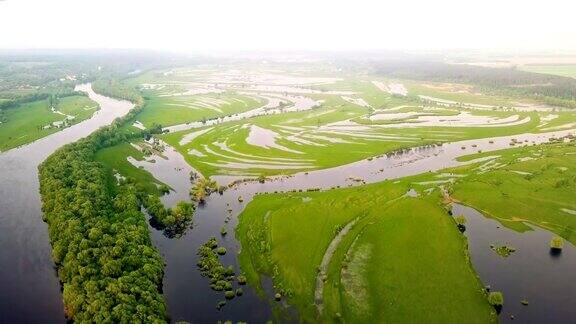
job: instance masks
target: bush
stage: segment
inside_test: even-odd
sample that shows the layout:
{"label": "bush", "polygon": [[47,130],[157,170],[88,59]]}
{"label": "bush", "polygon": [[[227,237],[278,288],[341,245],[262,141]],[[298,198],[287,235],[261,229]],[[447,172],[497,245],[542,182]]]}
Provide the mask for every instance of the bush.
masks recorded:
{"label": "bush", "polygon": [[490,292],[488,295],[488,300],[491,305],[495,307],[499,307],[503,306],[504,300],[503,294],[501,292],[495,291],[494,292]]}
{"label": "bush", "polygon": [[169,188],[166,184],[162,184],[159,188],[160,193],[164,195],[164,194],[168,194],[170,191],[170,186]]}
{"label": "bush", "polygon": [[564,245],[564,239],[558,236],[554,236],[551,240],[550,243],[550,247],[552,250],[556,250],[558,251],[562,250]]}
{"label": "bush", "polygon": [[225,291],[225,298],[228,299],[233,299],[235,296],[236,295],[234,291],[230,290],[226,290],[228,291]]}
{"label": "bush", "polygon": [[246,276],[242,275],[238,275],[237,278],[238,284],[241,285],[245,285],[247,281],[247,280]]}
{"label": "bush", "polygon": [[465,225],[467,222],[467,220],[464,215],[459,215],[454,218],[457,224],[460,225]]}
{"label": "bush", "polygon": [[459,215],[454,218],[458,228],[462,233],[465,232],[466,228],[465,223],[466,225],[467,220],[463,215]]}

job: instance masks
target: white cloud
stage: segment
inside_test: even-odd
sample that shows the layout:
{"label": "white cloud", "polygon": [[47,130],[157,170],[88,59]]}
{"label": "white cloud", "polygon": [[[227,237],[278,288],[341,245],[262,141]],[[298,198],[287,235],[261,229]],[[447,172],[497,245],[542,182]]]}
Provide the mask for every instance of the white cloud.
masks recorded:
{"label": "white cloud", "polygon": [[222,49],[268,50],[334,50],[367,49],[513,48],[526,49],[576,49],[576,25],[573,20],[576,4],[569,0],[525,1],[515,0],[494,0],[476,1],[454,0],[420,1],[415,0],[383,1],[356,0],[352,1],[298,0],[169,0],[155,1],[113,0],[83,1],[74,0],[8,0],[0,3],[0,47],[48,47],[83,48],[87,47],[140,48],[187,51]]}

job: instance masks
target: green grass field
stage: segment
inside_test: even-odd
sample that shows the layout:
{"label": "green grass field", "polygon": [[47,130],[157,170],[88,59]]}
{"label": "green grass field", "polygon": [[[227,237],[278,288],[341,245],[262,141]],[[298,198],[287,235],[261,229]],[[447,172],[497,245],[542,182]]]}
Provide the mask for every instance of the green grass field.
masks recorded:
{"label": "green grass field", "polygon": [[[439,188],[444,187],[453,198],[480,211],[486,216],[495,219],[511,229],[521,232],[532,230],[529,226],[537,226],[559,235],[576,245],[576,199],[576,140],[568,143],[554,143],[469,155],[460,160],[467,161],[489,156],[494,158],[459,167],[371,185],[320,192],[286,193],[256,196],[241,215],[237,235],[243,247],[239,257],[240,263],[250,282],[259,287],[263,276],[272,276],[276,289],[289,296],[290,303],[295,306],[304,322],[322,321],[369,322],[456,322],[468,321],[488,322],[495,321],[494,313],[487,306],[481,287],[469,264],[465,240],[442,205],[446,201]],[[322,313],[318,313],[316,292],[318,276],[324,279],[322,294]],[[322,268],[323,260],[335,241],[336,243],[327,266]],[[404,195],[410,187],[420,194],[417,198]],[[446,301],[446,297],[457,302],[458,308]]]}
{"label": "green grass field", "polygon": [[[52,127],[46,129],[42,128],[54,122],[63,121],[66,117],[59,114],[53,113],[48,105],[47,100],[33,102],[24,104],[16,108],[5,109],[4,114],[7,121],[0,124],[0,150],[5,151],[18,146],[29,143],[53,133],[57,132],[60,128]],[[89,118],[99,109],[98,105],[87,97],[83,96],[71,96],[60,99],[57,109],[63,113],[69,115],[76,117],[70,123],[76,123]]]}
{"label": "green grass field", "polygon": [[[241,215],[237,235],[243,247],[239,257],[241,267],[252,284],[259,286],[262,275],[272,276],[275,286],[289,296],[289,302],[297,308],[301,322],[464,322],[487,323],[496,321],[495,313],[488,304],[481,285],[469,263],[465,238],[457,229],[452,219],[437,202],[437,197],[413,198],[404,196],[409,187],[409,183],[396,184],[385,182],[380,184],[321,192],[264,195],[256,197]],[[341,229],[352,223],[351,228],[339,241],[325,271],[318,271],[328,247]],[[322,297],[323,312],[319,315],[315,302],[315,293],[318,276],[325,276]]]}
{"label": "green grass field", "polygon": [[576,78],[576,65],[524,65],[519,68],[525,71],[545,74],[549,74],[568,77]]}
{"label": "green grass field", "polygon": [[[193,167],[206,176],[221,175],[253,176],[287,174],[333,167],[376,156],[397,149],[435,143],[518,134],[528,132],[543,132],[576,127],[576,115],[564,112],[546,113],[514,111],[473,107],[448,107],[418,99],[420,94],[463,103],[510,107],[513,102],[522,101],[517,98],[506,98],[478,92],[475,88],[465,85],[429,83],[401,80],[386,80],[369,75],[336,74],[339,78],[332,83],[301,87],[302,91],[316,91],[302,95],[318,102],[320,106],[306,111],[278,113],[163,135],[163,139],[179,151]],[[201,119],[200,110],[186,108],[180,105],[194,104],[198,97],[209,97],[214,100],[232,101],[227,96],[236,96],[234,91],[217,94],[190,96],[182,96],[187,81],[197,86],[203,81],[221,77],[216,71],[188,69],[148,73],[133,80],[134,84],[147,85],[143,91],[148,99],[147,107],[138,119],[149,125],[155,122],[165,125]],[[378,81],[382,84],[403,83],[408,87],[409,97],[404,97],[390,94],[377,86]],[[438,121],[437,125],[422,123],[427,117]],[[474,119],[488,121],[475,124],[467,124]],[[490,123],[501,124],[485,126]]]}
{"label": "green grass field", "polygon": [[151,94],[146,102],[145,110],[137,116],[138,120],[148,127],[155,123],[165,126],[169,126],[218,117],[223,117],[229,115],[238,113],[256,108],[262,105],[262,102],[251,97],[239,95],[231,93],[225,93],[221,94],[215,94],[184,96],[173,96],[163,97]]}
{"label": "green grass field", "polygon": [[141,152],[128,143],[124,143],[99,150],[96,155],[96,161],[101,162],[106,168],[111,178],[118,174],[126,178],[130,178],[138,184],[143,187],[145,191],[151,194],[160,194],[158,188],[162,183],[154,178],[148,171],[139,168],[130,163],[127,159],[128,157],[132,157],[137,160],[143,160],[144,156]]}
{"label": "green grass field", "polygon": [[[396,149],[433,143],[516,134],[539,130],[540,115],[536,113],[524,113],[472,111],[473,116],[490,116],[494,118],[506,118],[517,115],[519,119],[528,118],[527,122],[515,125],[504,125],[500,127],[401,127],[386,128],[381,125],[397,123],[401,121],[373,122],[360,118],[368,113],[367,109],[347,103],[338,97],[328,97],[322,107],[308,111],[258,117],[249,120],[230,123],[205,128],[205,132],[197,136],[190,142],[181,144],[181,140],[188,134],[199,131],[193,130],[164,135],[163,139],[182,153],[189,163],[205,175],[228,174],[255,175],[291,174],[295,172],[333,167],[376,156]],[[251,130],[254,126],[276,134],[275,147],[258,146],[247,142]],[[333,126],[336,122],[350,120],[358,120],[357,127]],[[455,112],[441,110],[425,114],[433,116],[443,112],[448,119]],[[562,121],[551,125],[556,126],[571,122],[574,117],[567,117]],[[406,108],[421,114],[421,108]],[[192,150],[197,154],[189,154]]]}
{"label": "green grass field", "polygon": [[571,144],[551,144],[540,146],[534,146],[480,154],[468,157],[468,159],[484,156],[498,156],[480,165],[459,168],[458,172],[468,175],[465,180],[456,182],[452,189],[455,198],[483,212],[486,216],[491,217],[499,221],[504,225],[519,231],[527,231],[533,225],[550,230],[576,245],[576,200],[574,194],[576,190],[576,146],[573,141]]}

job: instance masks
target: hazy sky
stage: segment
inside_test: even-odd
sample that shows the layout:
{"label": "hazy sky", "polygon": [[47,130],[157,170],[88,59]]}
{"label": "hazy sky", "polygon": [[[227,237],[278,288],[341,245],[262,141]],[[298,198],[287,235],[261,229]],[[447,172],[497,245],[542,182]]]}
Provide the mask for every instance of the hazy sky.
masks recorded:
{"label": "hazy sky", "polygon": [[228,50],[349,50],[372,49],[521,49],[576,50],[576,0],[484,0],[480,1],[452,0],[419,1],[413,0],[383,1],[351,0],[347,1],[283,0],[165,0],[159,1],[103,0],[0,0],[0,48],[138,48],[185,51]]}

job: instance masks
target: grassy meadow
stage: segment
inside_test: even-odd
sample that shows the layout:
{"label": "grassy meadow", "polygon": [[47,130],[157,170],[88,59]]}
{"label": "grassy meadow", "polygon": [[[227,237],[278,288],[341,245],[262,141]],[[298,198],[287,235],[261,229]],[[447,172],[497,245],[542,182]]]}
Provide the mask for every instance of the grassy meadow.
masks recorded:
{"label": "grassy meadow", "polygon": [[[243,245],[239,258],[241,267],[252,284],[259,286],[262,275],[271,276],[277,289],[287,295],[291,304],[295,305],[303,322],[467,322],[488,323],[496,321],[495,313],[489,306],[481,285],[468,260],[466,239],[457,229],[453,220],[437,202],[437,197],[412,198],[404,195],[410,187],[408,181],[397,184],[386,182],[354,188],[315,192],[264,195],[256,197],[241,215],[237,235]],[[325,271],[318,271],[328,246],[349,223],[354,225],[339,241]],[[322,312],[318,310],[315,299],[318,276],[323,276],[324,284],[321,294]]]}
{"label": "grassy meadow", "polygon": [[[64,120],[66,116],[52,112],[46,99],[34,102],[26,103],[14,108],[5,109],[3,113],[5,117],[5,122],[0,123],[0,151],[5,151],[15,147],[29,143],[58,131],[57,127],[44,128],[44,126],[48,126],[55,122],[60,122]],[[76,117],[68,122],[76,123],[89,118],[99,109],[98,105],[87,97],[83,96],[62,97],[56,109],[67,115]]]}

